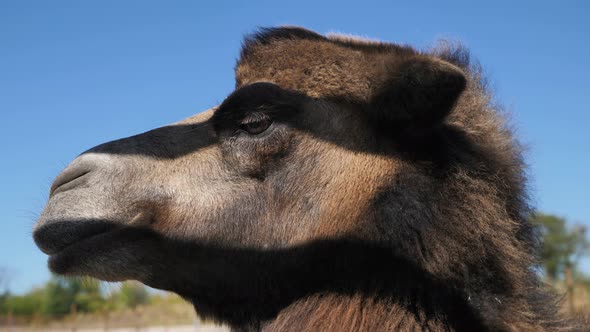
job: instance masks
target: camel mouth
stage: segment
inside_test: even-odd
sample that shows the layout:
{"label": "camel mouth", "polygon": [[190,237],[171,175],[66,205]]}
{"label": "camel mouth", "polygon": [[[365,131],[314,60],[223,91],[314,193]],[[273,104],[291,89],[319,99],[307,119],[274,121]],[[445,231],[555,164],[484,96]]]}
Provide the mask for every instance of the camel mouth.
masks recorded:
{"label": "camel mouth", "polygon": [[48,266],[50,271],[58,275],[71,276],[87,276],[110,282],[115,282],[129,280],[143,280],[149,276],[149,268],[154,264],[150,264],[150,258],[145,255],[146,247],[155,248],[152,253],[157,256],[163,248],[160,238],[152,231],[146,228],[102,222],[102,229],[96,228],[96,232],[87,234],[78,237],[74,240],[62,243],[59,247],[55,246],[50,249],[43,247],[48,255]]}
{"label": "camel mouth", "polygon": [[[48,268],[54,273],[61,275],[90,275],[89,271],[83,271],[76,273],[70,270],[77,265],[85,265],[80,263],[80,259],[89,264],[92,257],[100,255],[100,249],[107,241],[114,232],[115,231],[103,231],[74,241],[54,252],[48,254]],[[112,279],[107,281],[118,281],[111,278]]]}
{"label": "camel mouth", "polygon": [[138,280],[148,275],[147,271],[149,258],[144,257],[145,247],[155,247],[153,252],[156,256],[163,248],[161,240],[152,230],[147,228],[109,220],[93,219],[77,220],[52,220],[37,228],[33,233],[34,240],[39,248],[48,255],[48,266],[50,271],[58,275],[71,276],[87,276],[106,281]]}
{"label": "camel mouth", "polygon": [[103,221],[95,220],[81,220],[77,221],[64,221],[50,222],[36,229],[33,234],[34,241],[41,251],[50,256],[54,256],[67,249],[80,243],[109,232],[116,228],[114,224]]}

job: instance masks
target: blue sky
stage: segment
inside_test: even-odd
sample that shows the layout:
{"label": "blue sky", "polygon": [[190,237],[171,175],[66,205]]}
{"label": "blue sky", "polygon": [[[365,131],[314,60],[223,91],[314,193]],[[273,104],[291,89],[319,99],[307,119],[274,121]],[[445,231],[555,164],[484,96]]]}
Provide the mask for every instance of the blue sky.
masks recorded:
{"label": "blue sky", "polygon": [[[532,196],[538,209],[563,216],[572,222],[590,224],[589,181],[590,159],[590,100],[590,65],[590,1],[496,1],[475,5],[470,1],[412,1],[410,5],[391,1],[344,2],[297,1],[288,3],[277,1],[248,1],[234,3],[223,1],[20,1],[2,0],[0,5],[0,146],[2,157],[0,164],[0,267],[8,268],[12,275],[11,290],[22,292],[47,280],[46,257],[32,244],[31,228],[46,199],[51,180],[77,154],[99,143],[137,133],[181,119],[219,103],[233,88],[233,68],[243,35],[260,26],[301,25],[321,33],[342,32],[426,48],[442,38],[460,41],[469,47],[486,69],[499,101],[509,109],[519,137],[528,147]],[[590,272],[590,263],[584,262],[585,270]]]}

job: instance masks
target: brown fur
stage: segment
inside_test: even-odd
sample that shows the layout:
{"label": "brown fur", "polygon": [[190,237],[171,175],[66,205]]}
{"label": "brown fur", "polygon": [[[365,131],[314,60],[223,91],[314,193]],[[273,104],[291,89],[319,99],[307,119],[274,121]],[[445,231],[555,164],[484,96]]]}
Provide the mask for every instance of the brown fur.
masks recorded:
{"label": "brown fur", "polygon": [[[193,302],[198,313],[244,330],[293,331],[370,331],[393,330],[468,331],[574,331],[582,328],[558,313],[558,305],[542,286],[535,269],[537,242],[529,217],[524,161],[519,147],[487,89],[479,68],[470,62],[466,50],[445,46],[423,53],[410,47],[334,36],[325,37],[301,28],[264,29],[246,40],[236,67],[236,90],[215,110],[151,132],[98,146],[79,157],[58,179],[35,233],[35,240],[50,256],[50,266],[56,273],[89,275],[108,280],[136,279],[158,288],[173,290]],[[244,128],[260,119],[272,119],[272,126],[261,134],[249,135]]]}

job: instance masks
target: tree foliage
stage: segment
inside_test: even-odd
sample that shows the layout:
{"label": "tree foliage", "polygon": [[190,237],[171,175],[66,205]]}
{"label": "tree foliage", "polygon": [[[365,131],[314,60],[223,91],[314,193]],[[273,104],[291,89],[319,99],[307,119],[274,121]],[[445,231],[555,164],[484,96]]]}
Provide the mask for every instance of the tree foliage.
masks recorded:
{"label": "tree foliage", "polygon": [[37,316],[51,318],[57,318],[69,314],[75,306],[77,312],[92,312],[112,310],[116,308],[133,308],[148,302],[150,295],[144,285],[137,283],[123,283],[119,292],[106,296],[98,280],[87,278],[68,279],[53,277],[42,287],[36,288],[23,295],[13,295],[8,292],[0,293],[0,315],[11,313],[16,316],[30,317]]}
{"label": "tree foliage", "polygon": [[137,282],[127,282],[122,285],[119,294],[122,305],[123,304],[127,307],[134,308],[140,305],[147,304],[149,297],[149,295],[145,287],[141,284]]}
{"label": "tree foliage", "polygon": [[533,216],[533,222],[538,226],[543,243],[541,254],[541,258],[548,278],[553,280],[562,279],[567,267],[575,269],[580,258],[587,253],[590,248],[590,243],[586,237],[586,229],[582,226],[569,227],[565,219],[557,216],[539,213]]}
{"label": "tree foliage", "polygon": [[60,279],[54,278],[45,285],[45,291],[41,306],[41,312],[46,315],[54,316],[65,315],[70,311],[71,306],[74,302],[74,298],[77,290],[69,287],[69,283],[64,279]]}
{"label": "tree foliage", "polygon": [[15,296],[5,292],[0,298],[0,314],[6,315],[10,312],[15,315],[20,316],[33,316],[33,315],[41,312],[41,308],[44,300],[44,289],[36,288],[26,294],[19,296]]}

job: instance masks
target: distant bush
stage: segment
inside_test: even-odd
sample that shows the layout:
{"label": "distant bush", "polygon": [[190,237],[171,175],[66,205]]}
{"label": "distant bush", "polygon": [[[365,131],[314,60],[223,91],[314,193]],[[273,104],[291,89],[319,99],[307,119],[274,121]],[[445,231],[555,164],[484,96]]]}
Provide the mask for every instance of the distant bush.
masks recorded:
{"label": "distant bush", "polygon": [[45,295],[45,290],[41,288],[35,289],[26,294],[18,296],[6,293],[0,296],[0,313],[5,315],[11,312],[15,315],[22,316],[32,316],[41,312]]}
{"label": "distant bush", "polygon": [[74,309],[78,312],[83,313],[101,312],[127,308],[133,308],[150,302],[150,295],[145,286],[139,283],[131,282],[122,284],[120,290],[114,292],[107,296],[103,290],[100,282],[94,279],[84,278],[68,279],[53,277],[42,287],[34,289],[23,295],[13,295],[7,292],[0,295],[0,315],[11,313],[15,316],[32,318],[36,317],[57,318],[67,315]]}
{"label": "distant bush", "polygon": [[149,299],[149,295],[145,287],[141,284],[137,282],[129,282],[122,284],[119,293],[119,297],[121,302],[125,307],[134,308],[140,305],[147,304]]}

